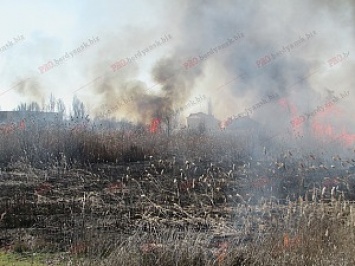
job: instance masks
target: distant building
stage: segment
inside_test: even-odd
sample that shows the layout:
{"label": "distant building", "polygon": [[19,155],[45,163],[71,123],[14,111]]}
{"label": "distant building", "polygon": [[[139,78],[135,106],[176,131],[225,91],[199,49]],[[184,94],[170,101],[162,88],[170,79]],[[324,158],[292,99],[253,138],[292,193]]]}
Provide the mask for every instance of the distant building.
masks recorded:
{"label": "distant building", "polygon": [[45,126],[63,124],[63,113],[52,112],[32,111],[0,111],[0,123],[1,127],[7,127],[11,124],[13,128],[17,126],[21,128],[26,128],[26,127],[35,125],[38,126]]}
{"label": "distant building", "polygon": [[199,113],[194,113],[189,115],[187,118],[187,128],[189,129],[202,131],[207,130],[207,131],[220,129],[219,128],[219,122],[214,116],[210,114],[206,114],[202,112],[197,112]]}

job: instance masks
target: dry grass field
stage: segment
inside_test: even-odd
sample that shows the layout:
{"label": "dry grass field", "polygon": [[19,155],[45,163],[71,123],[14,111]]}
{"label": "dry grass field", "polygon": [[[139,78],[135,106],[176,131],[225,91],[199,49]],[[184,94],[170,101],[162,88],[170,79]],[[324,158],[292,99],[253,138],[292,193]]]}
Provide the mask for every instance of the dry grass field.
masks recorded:
{"label": "dry grass field", "polygon": [[0,258],[4,260],[3,265],[225,265],[354,265],[354,250],[355,206],[353,200],[354,173],[345,164],[351,167],[351,160],[338,157],[320,158],[315,154],[305,156],[281,150],[274,151],[254,159],[243,139],[227,135],[194,134],[183,132],[170,136],[140,132],[80,130],[56,129],[8,132],[0,136],[1,147],[0,152],[1,174],[0,183],[0,243],[2,252]]}

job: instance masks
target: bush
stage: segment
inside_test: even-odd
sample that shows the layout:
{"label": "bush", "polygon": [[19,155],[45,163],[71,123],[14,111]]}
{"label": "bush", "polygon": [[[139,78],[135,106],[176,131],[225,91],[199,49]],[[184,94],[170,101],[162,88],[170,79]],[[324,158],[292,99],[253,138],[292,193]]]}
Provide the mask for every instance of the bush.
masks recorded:
{"label": "bush", "polygon": [[28,252],[30,249],[27,244],[22,241],[17,241],[19,242],[14,243],[13,247],[13,251],[17,253],[21,253]]}

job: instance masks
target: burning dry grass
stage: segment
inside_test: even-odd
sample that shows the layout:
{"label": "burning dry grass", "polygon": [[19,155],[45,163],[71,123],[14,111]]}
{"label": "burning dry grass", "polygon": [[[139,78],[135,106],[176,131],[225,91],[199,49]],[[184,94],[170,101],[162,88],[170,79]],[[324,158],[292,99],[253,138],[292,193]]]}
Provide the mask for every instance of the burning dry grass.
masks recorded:
{"label": "burning dry grass", "polygon": [[355,207],[353,202],[347,201],[354,184],[350,182],[351,175],[342,165],[346,162],[341,159],[333,160],[334,167],[324,167],[328,162],[322,162],[322,167],[314,168],[321,163],[312,155],[309,162],[299,161],[294,154],[289,152],[269,161],[256,161],[249,157],[250,153],[242,141],[227,137],[180,133],[173,136],[156,134],[128,132],[123,130],[101,132],[93,130],[70,131],[57,129],[59,131],[22,131],[0,136],[2,151],[0,157],[5,165],[1,172],[0,213],[0,223],[4,238],[0,238],[0,245],[14,252],[17,242],[25,252],[54,252],[62,255],[62,261],[76,265],[290,265],[352,265],[355,218]]}
{"label": "burning dry grass", "polygon": [[[224,265],[228,266],[237,265],[353,265],[355,261],[353,254],[355,248],[352,244],[354,240],[354,203],[342,202],[335,202],[328,204],[310,202],[305,204],[304,202],[287,206],[276,206],[266,205],[258,210],[273,215],[278,211],[284,216],[280,218],[280,224],[263,230],[255,230],[249,239],[239,233],[217,235],[211,231],[179,230],[168,230],[159,228],[149,233],[139,230],[119,242],[112,242],[110,252],[103,257],[101,261],[90,259],[83,259],[80,265],[89,265],[95,261],[100,265],[160,265],[164,266],[177,265]],[[100,254],[100,241],[90,244],[91,249],[88,254]],[[247,218],[252,222],[255,218],[255,213],[251,211]],[[281,224],[281,219],[285,219],[285,224]],[[294,227],[294,222],[298,223]]]}
{"label": "burning dry grass", "polygon": [[[353,255],[354,249],[352,244],[354,240],[354,217],[353,215],[354,205],[344,202],[335,202],[332,204],[322,204],[310,203],[299,205],[302,211],[299,213],[300,217],[296,227],[291,227],[285,230],[278,230],[269,232],[270,234],[266,239],[257,245],[251,244],[258,250],[257,254],[252,252],[251,257],[257,263],[254,265],[349,265],[353,265],[354,261]],[[294,222],[294,219],[289,220],[286,216],[286,223]]]}
{"label": "burning dry grass", "polygon": [[[355,207],[353,202],[332,200],[327,203],[319,200],[308,202],[301,199],[297,202],[279,203],[273,199],[260,201],[257,205],[234,203],[230,201],[220,203],[216,200],[219,196],[217,186],[221,185],[221,177],[216,176],[214,181],[206,179],[206,187],[200,185],[185,191],[169,187],[169,180],[160,180],[148,176],[134,183],[103,181],[101,185],[89,171],[79,171],[85,184],[81,189],[92,191],[80,197],[80,183],[70,180],[72,175],[69,170],[66,177],[69,186],[65,185],[64,181],[39,183],[33,189],[45,197],[44,201],[31,203],[18,197],[7,208],[1,222],[2,226],[21,229],[21,245],[26,252],[62,252],[67,238],[72,240],[62,256],[62,262],[76,265],[239,265],[352,265],[354,248]],[[59,229],[57,236],[64,236],[64,239],[49,238],[42,234],[51,229]],[[36,230],[44,227],[49,228],[36,235]],[[164,201],[164,196],[172,196],[168,202]],[[62,243],[58,246],[52,244],[58,240]],[[68,199],[76,196],[73,202]],[[22,194],[27,191],[23,187]],[[16,245],[11,250],[17,250]],[[122,192],[129,189],[129,193]],[[32,187],[28,182],[27,187]]]}

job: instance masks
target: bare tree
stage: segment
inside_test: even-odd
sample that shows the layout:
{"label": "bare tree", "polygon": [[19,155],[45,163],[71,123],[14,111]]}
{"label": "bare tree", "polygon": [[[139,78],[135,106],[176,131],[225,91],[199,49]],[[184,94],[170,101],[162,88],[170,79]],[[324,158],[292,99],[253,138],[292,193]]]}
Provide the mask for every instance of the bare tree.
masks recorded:
{"label": "bare tree", "polygon": [[57,103],[57,107],[56,108],[58,112],[64,114],[66,110],[65,104],[64,103],[62,99],[58,99],[56,105]]}
{"label": "bare tree", "polygon": [[51,92],[50,99],[50,103],[49,110],[52,112],[54,112],[55,108],[55,104],[56,100],[52,93]]}
{"label": "bare tree", "polygon": [[71,114],[71,116],[72,120],[77,121],[87,120],[88,118],[88,116],[86,116],[84,103],[81,101],[75,96],[74,96],[72,104],[73,114]]}
{"label": "bare tree", "polygon": [[31,102],[30,104],[22,103],[21,103],[17,106],[18,107],[14,109],[17,111],[40,111],[41,109],[38,103],[36,102]]}

